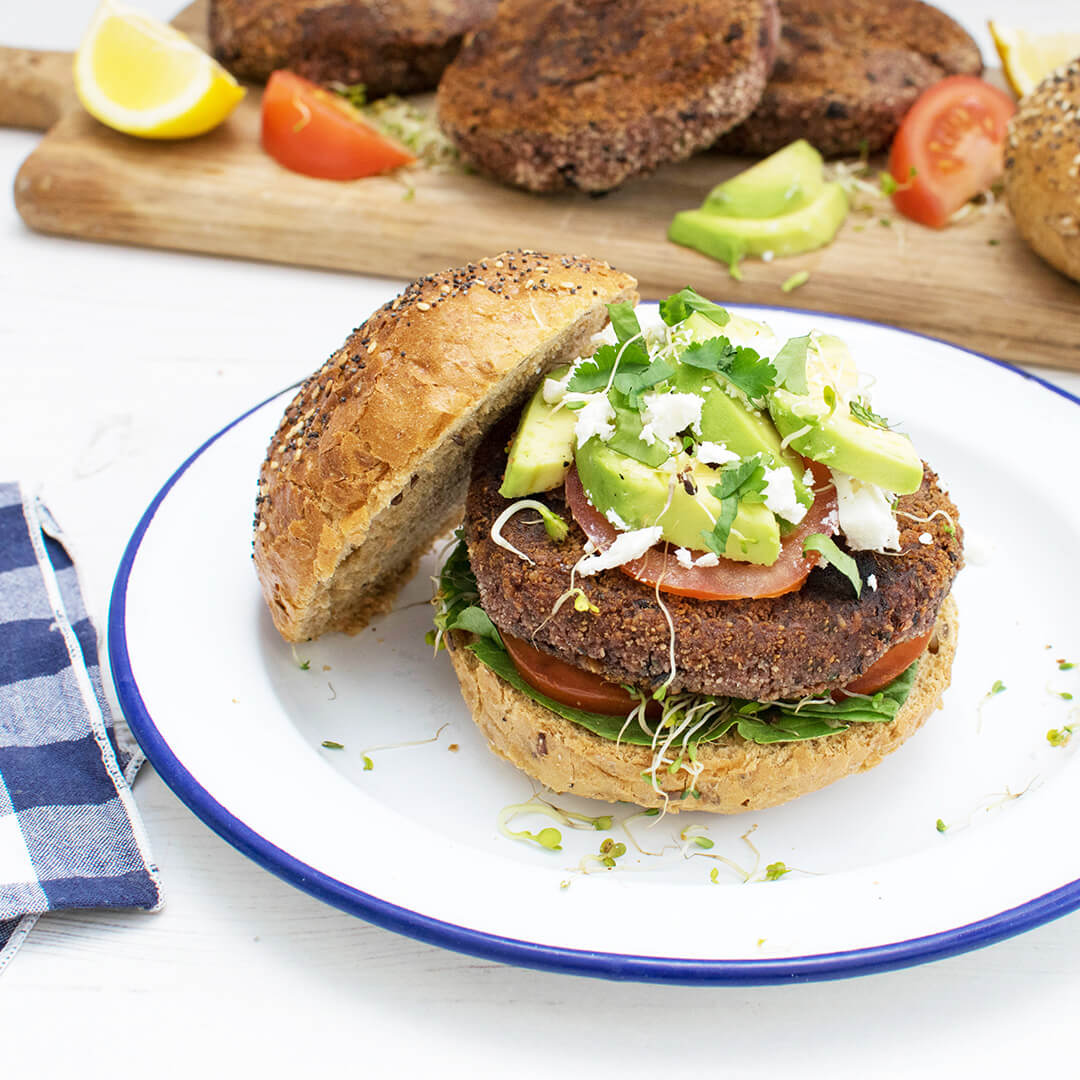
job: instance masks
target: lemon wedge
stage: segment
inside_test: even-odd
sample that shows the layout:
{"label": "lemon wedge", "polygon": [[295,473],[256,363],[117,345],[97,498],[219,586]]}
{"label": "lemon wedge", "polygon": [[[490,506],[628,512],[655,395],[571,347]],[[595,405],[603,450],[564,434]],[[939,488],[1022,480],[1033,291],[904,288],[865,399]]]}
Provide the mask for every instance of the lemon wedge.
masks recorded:
{"label": "lemon wedge", "polygon": [[77,94],[87,111],[104,124],[119,131],[146,138],[173,139],[198,136],[220,124],[243,98],[245,91],[229,73],[186,36],[167,25],[108,0],[103,0],[76,54],[74,72]]}
{"label": "lemon wedge", "polygon": [[1059,33],[1040,35],[1030,34],[1021,29],[1004,26],[991,20],[988,25],[1009,83],[1018,96],[1022,97],[1031,92],[1048,75],[1057,68],[1080,55],[1080,33]]}

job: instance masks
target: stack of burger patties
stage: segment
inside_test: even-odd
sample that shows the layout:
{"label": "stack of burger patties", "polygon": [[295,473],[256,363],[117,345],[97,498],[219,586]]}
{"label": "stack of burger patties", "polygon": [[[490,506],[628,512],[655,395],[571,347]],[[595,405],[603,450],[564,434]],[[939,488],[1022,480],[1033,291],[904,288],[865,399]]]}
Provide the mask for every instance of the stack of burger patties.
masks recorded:
{"label": "stack of burger patties", "polygon": [[801,137],[829,156],[885,147],[920,92],[947,75],[981,73],[980,51],[967,33],[948,16],[919,0],[500,0],[349,0],[329,6],[316,0],[212,0],[210,29],[217,56],[244,77],[265,78],[274,67],[290,67],[319,81],[365,84],[370,95],[416,92],[436,85],[439,123],[474,167],[508,184],[543,193],[572,188],[597,194],[713,146],[733,153],[767,154]]}

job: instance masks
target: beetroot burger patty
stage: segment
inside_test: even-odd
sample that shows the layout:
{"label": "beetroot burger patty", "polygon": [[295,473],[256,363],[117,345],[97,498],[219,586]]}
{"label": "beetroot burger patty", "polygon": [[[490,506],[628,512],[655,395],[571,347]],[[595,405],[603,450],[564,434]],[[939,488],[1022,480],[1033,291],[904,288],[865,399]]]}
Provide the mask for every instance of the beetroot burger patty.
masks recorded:
{"label": "beetroot burger patty", "polygon": [[[846,579],[829,567],[815,568],[800,590],[770,599],[711,601],[662,594],[675,629],[676,674],[670,689],[763,701],[799,698],[840,688],[859,676],[896,644],[930,632],[962,562],[962,534],[949,523],[956,520],[956,508],[938,486],[936,474],[926,467],[920,490],[899,499],[902,554],[893,556],[866,551],[854,555],[865,586],[857,599]],[[466,540],[483,607],[498,628],[572,664],[599,674],[610,681],[648,688],[663,683],[669,675],[670,629],[654,591],[616,568],[579,581],[598,613],[580,612],[567,602],[550,618],[557,601],[570,586],[570,572],[587,539],[567,510],[561,490],[537,496],[570,524],[569,537],[559,544],[550,539],[535,514],[517,513],[502,529],[502,537],[533,561],[529,563],[493,542],[490,528],[510,502],[498,494],[513,426],[503,423],[492,432],[477,452],[466,507]]]}

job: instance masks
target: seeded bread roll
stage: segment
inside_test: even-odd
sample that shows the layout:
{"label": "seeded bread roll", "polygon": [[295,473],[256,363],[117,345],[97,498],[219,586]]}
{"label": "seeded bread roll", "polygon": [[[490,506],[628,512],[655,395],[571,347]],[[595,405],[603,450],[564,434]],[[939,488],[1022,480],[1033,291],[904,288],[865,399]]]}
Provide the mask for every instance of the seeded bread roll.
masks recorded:
{"label": "seeded bread roll", "polygon": [[1066,275],[1080,282],[1080,58],[1054,72],[1020,103],[1019,110],[1010,121],[1006,156],[1005,187],[1008,203],[1021,234],[1038,255]]}
{"label": "seeded bread roll", "polygon": [[286,640],[300,642],[334,630],[354,633],[387,608],[428,547],[460,518],[474,450],[501,414],[521,404],[546,370],[580,355],[591,336],[607,323],[607,303],[636,300],[636,280],[601,261],[518,250],[417,280],[371,316],[306,382],[286,410],[261,469],[255,519],[254,562],[275,625]]}
{"label": "seeded bread roll", "polygon": [[[931,642],[920,659],[917,676],[909,697],[891,723],[854,723],[845,731],[818,739],[761,745],[732,734],[697,747],[696,756],[704,768],[696,782],[702,798],[681,801],[686,773],[671,776],[662,768],[656,774],[667,795],[669,812],[682,808],[728,814],[767,809],[822,788],[846,776],[872,768],[913,734],[938,707],[950,681],[958,633],[958,613],[951,597],[942,606]],[[647,807],[664,806],[665,799],[642,774],[652,764],[650,748],[607,740],[553,713],[505,682],[465,647],[470,635],[453,632],[448,643],[451,659],[473,718],[486,736],[492,751],[555,792]]]}

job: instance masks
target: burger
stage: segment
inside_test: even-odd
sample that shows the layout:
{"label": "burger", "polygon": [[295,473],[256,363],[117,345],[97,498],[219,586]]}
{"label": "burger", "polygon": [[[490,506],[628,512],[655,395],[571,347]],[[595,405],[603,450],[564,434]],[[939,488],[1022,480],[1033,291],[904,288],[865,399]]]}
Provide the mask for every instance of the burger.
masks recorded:
{"label": "burger", "polygon": [[287,410],[262,467],[255,524],[255,563],[274,622],[287,640],[304,640],[330,630],[355,631],[384,609],[434,540],[461,521],[439,576],[432,644],[448,653],[472,715],[494,751],[554,791],[651,807],[734,813],[777,805],[876,764],[922,725],[948,686],[958,630],[951,584],[963,561],[956,509],[908,439],[879,414],[844,342],[816,331],[788,341],[687,289],[666,298],[653,318],[638,318],[634,280],[595,260],[514,251],[415,282],[366,322],[306,383]]}

